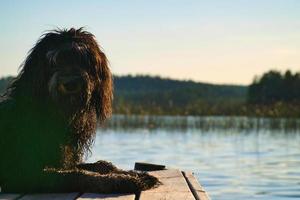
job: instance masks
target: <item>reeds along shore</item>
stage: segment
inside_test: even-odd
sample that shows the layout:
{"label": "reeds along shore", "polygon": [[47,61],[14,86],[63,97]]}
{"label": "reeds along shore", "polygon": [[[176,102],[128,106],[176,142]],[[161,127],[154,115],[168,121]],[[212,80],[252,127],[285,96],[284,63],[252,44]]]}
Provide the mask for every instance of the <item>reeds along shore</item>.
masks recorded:
{"label": "reeds along shore", "polygon": [[211,131],[224,130],[228,130],[229,133],[237,133],[250,131],[269,130],[283,132],[296,132],[300,130],[300,118],[266,118],[254,117],[224,116],[226,117],[218,116],[175,116],[133,115],[122,115],[114,114],[110,120],[108,120],[103,128],[106,129],[115,129],[126,130],[130,132],[133,129],[140,129],[153,130],[153,131],[161,129],[168,130],[179,130],[183,132],[189,129],[200,130],[204,132]]}
{"label": "reeds along shore", "polygon": [[157,106],[145,106],[141,103],[132,104],[130,102],[120,105],[117,103],[114,104],[114,113],[120,114],[131,115],[170,115],[177,116],[175,115],[188,116],[237,116],[260,117],[285,118],[300,118],[300,103],[296,102],[277,102],[270,104],[265,105],[261,104],[250,104],[238,102],[236,103],[232,103],[222,102],[214,104],[206,103],[195,103],[191,105],[186,105],[185,107],[169,108]]}

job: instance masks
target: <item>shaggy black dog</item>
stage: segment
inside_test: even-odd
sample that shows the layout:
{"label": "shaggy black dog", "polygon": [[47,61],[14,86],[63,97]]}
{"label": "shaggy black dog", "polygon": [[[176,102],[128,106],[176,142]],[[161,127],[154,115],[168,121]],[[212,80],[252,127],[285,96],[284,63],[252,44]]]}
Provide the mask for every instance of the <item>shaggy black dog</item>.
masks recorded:
{"label": "shaggy black dog", "polygon": [[72,29],[66,30],[56,30],[44,34],[32,49],[21,67],[20,73],[13,81],[0,101],[0,185],[3,192],[68,192],[72,191],[109,193],[114,192],[136,192],[150,188],[158,184],[158,179],[145,173],[139,173],[132,171],[125,171],[118,169],[110,163],[103,161],[91,164],[81,164],[93,141],[97,125],[105,120],[111,113],[112,91],[112,79],[105,54],[100,49],[92,34],[82,29]]}

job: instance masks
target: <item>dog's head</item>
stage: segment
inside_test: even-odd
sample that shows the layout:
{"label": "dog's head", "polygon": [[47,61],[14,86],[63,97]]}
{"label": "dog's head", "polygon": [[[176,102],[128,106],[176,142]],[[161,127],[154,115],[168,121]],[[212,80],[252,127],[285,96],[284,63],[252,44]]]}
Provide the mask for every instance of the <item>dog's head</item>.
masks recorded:
{"label": "dog's head", "polygon": [[21,66],[21,70],[8,89],[5,96],[16,100],[18,112],[24,113],[27,118],[27,112],[34,122],[36,117],[44,123],[53,126],[53,131],[45,137],[45,143],[49,143],[49,139],[56,144],[51,144],[55,152],[59,148],[63,151],[62,155],[62,162],[67,166],[79,162],[92,143],[95,133],[97,122],[102,122],[111,114],[112,94],[112,77],[108,65],[106,56],[100,48],[92,34],[82,29],[76,29],[72,28],[68,30],[64,29],[55,30],[45,33],[31,50],[23,64]]}
{"label": "dog's head", "polygon": [[97,117],[101,121],[107,118],[111,112],[112,90],[112,79],[105,54],[101,50],[94,37],[91,33],[83,30],[82,28],[76,29],[72,28],[68,30],[56,30],[48,32],[44,34],[30,52],[22,67],[22,70],[12,87],[13,88],[23,84],[24,89],[20,89],[27,93],[25,94],[41,101],[50,101],[63,113],[67,115],[71,115],[82,110],[93,107],[96,109]]}

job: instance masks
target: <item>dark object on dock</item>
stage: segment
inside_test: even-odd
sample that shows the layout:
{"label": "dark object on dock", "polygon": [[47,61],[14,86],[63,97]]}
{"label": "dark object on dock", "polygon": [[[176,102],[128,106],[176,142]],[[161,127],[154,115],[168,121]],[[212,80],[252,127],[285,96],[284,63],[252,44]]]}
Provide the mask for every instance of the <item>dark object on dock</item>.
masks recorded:
{"label": "dark object on dock", "polygon": [[[165,169],[163,170],[159,170],[151,171],[148,173],[158,178],[162,184],[159,187],[144,191],[142,191],[139,195],[129,194],[113,194],[79,193],[62,193],[58,194],[54,193],[50,194],[0,194],[0,200],[48,200],[52,199],[59,200],[91,200],[89,199],[98,200],[161,200],[210,200],[207,194],[191,172],[183,172],[177,169]],[[135,163],[140,167],[145,167],[146,169],[150,169],[149,165],[156,169],[160,166],[161,168],[166,166],[144,163]]]}
{"label": "dark object on dock", "polygon": [[166,169],[166,166],[162,165],[154,164],[139,162],[136,162],[135,165],[134,170],[145,171],[153,171],[162,170]]}

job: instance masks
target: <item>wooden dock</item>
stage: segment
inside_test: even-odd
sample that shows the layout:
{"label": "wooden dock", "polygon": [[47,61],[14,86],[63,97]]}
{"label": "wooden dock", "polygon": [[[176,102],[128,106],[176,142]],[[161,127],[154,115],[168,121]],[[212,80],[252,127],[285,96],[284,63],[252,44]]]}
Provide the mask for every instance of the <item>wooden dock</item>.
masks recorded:
{"label": "wooden dock", "polygon": [[164,170],[152,171],[149,173],[159,178],[162,183],[159,187],[146,191],[142,191],[140,195],[137,196],[133,194],[106,194],[84,193],[85,194],[78,193],[40,194],[0,194],[0,200],[76,200],[117,200],[209,200],[208,195],[203,188],[199,183],[191,172],[183,172],[179,170],[175,169],[168,169]]}

